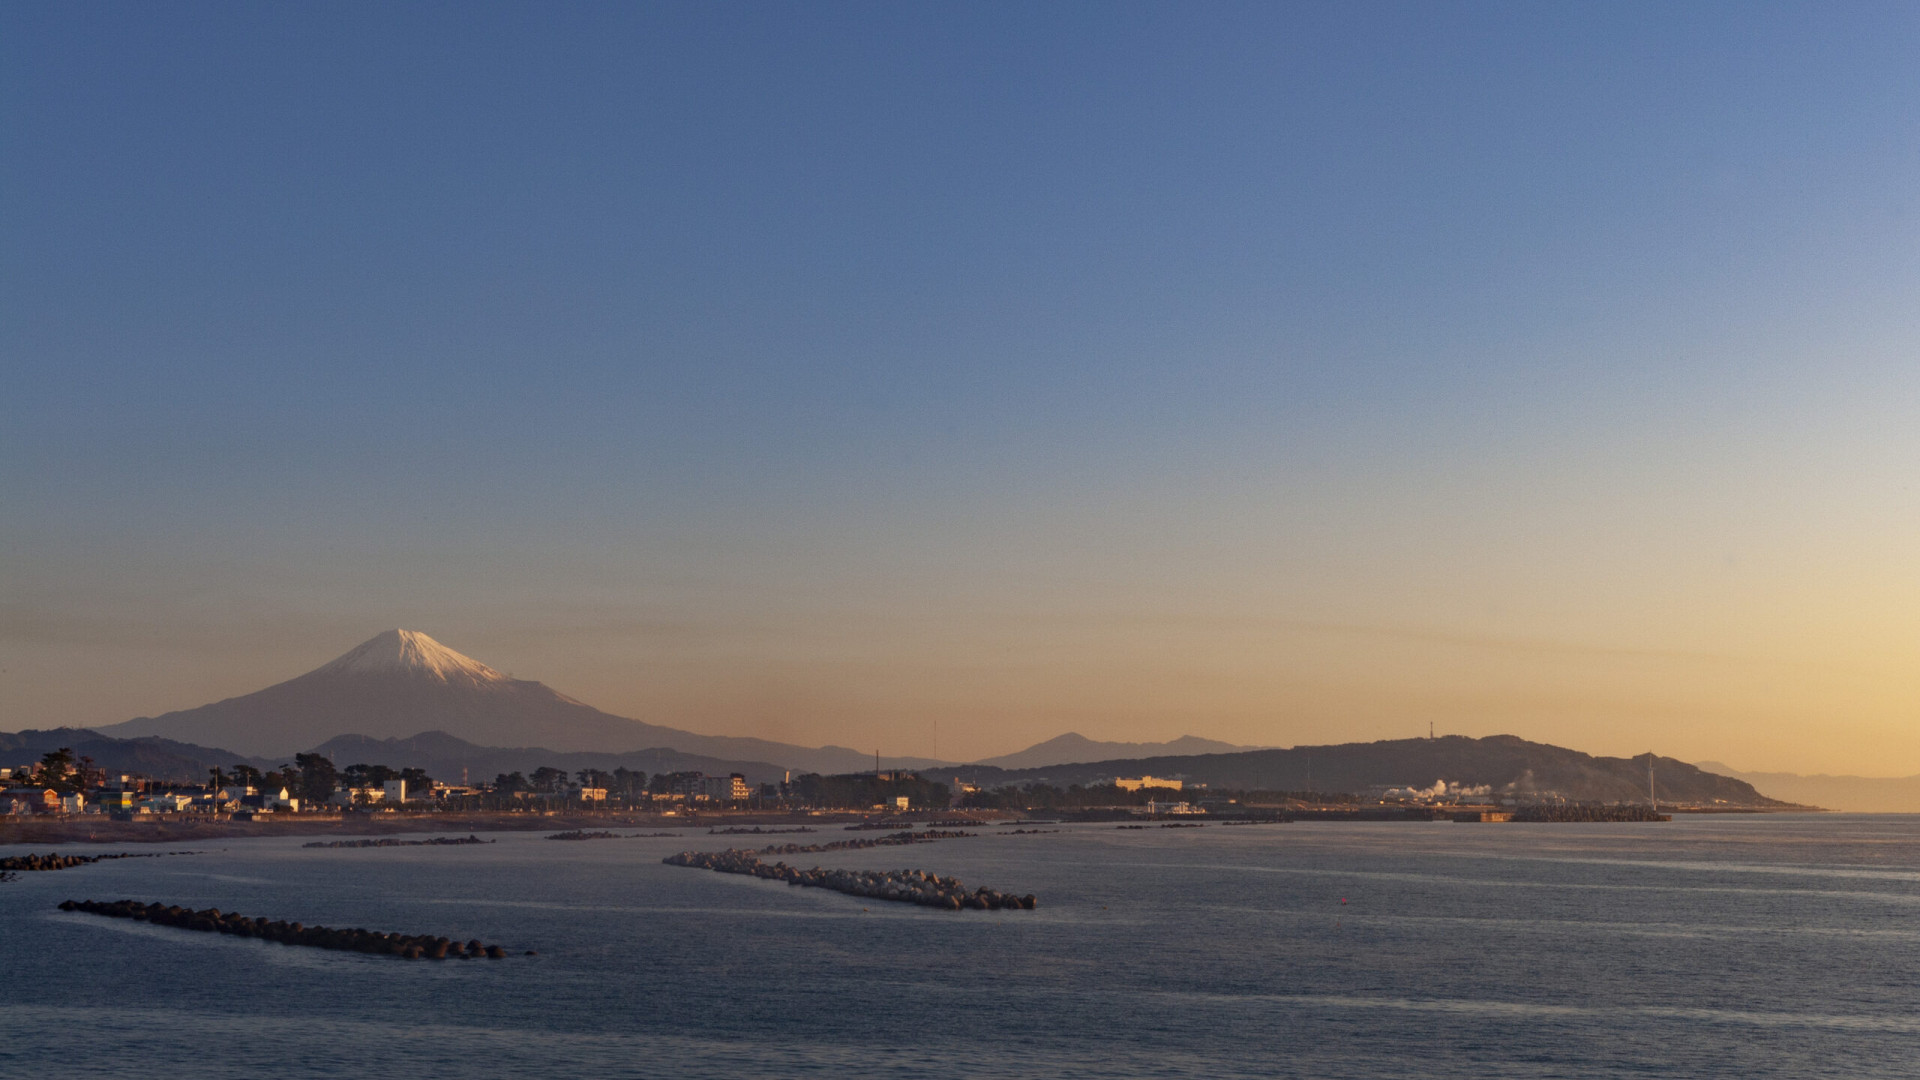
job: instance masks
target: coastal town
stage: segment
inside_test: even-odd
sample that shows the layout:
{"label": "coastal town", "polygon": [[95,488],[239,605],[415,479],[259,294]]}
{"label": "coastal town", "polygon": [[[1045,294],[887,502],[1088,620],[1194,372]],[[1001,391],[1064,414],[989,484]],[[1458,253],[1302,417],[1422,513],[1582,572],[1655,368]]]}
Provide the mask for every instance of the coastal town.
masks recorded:
{"label": "coastal town", "polygon": [[1620,820],[1665,820],[1656,805],[1570,803],[1565,800],[1502,801],[1479,788],[1437,782],[1429,788],[1391,787],[1361,795],[1329,792],[1218,790],[1177,777],[1117,776],[1087,784],[984,787],[953,777],[948,783],[908,770],[880,770],[832,776],[788,773],[779,783],[751,784],[743,774],[709,775],[694,770],[651,774],[627,769],[566,771],[552,766],[448,783],[420,769],[361,763],[342,766],[319,754],[298,754],[289,765],[266,771],[242,764],[210,769],[206,781],[194,784],[105,771],[64,748],[43,754],[41,761],[0,767],[0,821],[239,822],[397,821],[427,815],[651,815],[666,819],[718,815],[771,820],[797,815],[916,815],[958,811],[988,818],[1043,812],[1079,821],[1146,819],[1245,821],[1344,820],[1447,820],[1465,822]]}

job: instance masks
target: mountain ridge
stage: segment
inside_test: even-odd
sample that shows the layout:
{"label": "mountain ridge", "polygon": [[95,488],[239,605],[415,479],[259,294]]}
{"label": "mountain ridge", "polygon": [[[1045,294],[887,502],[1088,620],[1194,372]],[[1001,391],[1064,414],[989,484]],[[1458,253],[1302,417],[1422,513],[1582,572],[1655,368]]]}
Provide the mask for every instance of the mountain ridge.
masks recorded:
{"label": "mountain ridge", "polygon": [[1069,732],[1013,753],[977,760],[973,765],[1018,769],[1153,756],[1183,756],[1207,753],[1234,753],[1264,748],[1237,745],[1186,734],[1168,742],[1140,743],[1097,741],[1075,732]]}

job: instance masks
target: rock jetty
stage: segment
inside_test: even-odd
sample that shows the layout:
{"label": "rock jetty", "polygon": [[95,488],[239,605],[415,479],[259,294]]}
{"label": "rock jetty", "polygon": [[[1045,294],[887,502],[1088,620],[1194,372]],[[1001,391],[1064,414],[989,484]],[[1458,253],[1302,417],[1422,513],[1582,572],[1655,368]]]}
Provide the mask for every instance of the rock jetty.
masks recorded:
{"label": "rock jetty", "polygon": [[465,838],[451,837],[437,837],[420,840],[406,840],[390,838],[325,841],[317,841],[303,844],[303,848],[324,848],[333,849],[356,848],[379,848],[413,846],[447,846],[495,843],[495,840],[483,840],[472,834]]}
{"label": "rock jetty", "polygon": [[544,839],[559,841],[575,841],[605,839],[620,839],[622,835],[609,831],[590,831],[577,829],[548,835]]}
{"label": "rock jetty", "polygon": [[924,832],[905,831],[874,839],[854,839],[817,844],[803,845],[791,843],[779,844],[759,849],[755,854],[776,855],[809,854],[845,850],[854,850],[929,842],[940,840],[973,837],[978,834],[953,831],[929,830]]}
{"label": "rock jetty", "polygon": [[1551,805],[1526,805],[1514,811],[1511,820],[1524,823],[1663,822],[1671,821],[1670,815],[1662,814],[1645,805],[1627,804],[1573,804]]}
{"label": "rock jetty", "polygon": [[983,888],[969,892],[960,880],[918,870],[884,871],[857,871],[796,868],[781,862],[768,864],[749,852],[732,850],[714,853],[684,852],[663,859],[663,863],[784,881],[791,886],[819,887],[866,898],[911,903],[955,912],[967,908],[985,910],[1033,910],[1038,902],[1033,894],[1021,896]]}
{"label": "rock jetty", "polygon": [[196,911],[180,907],[126,900],[111,902],[65,900],[59,909],[122,918],[191,930],[267,940],[285,944],[393,956],[406,959],[503,958],[507,952],[499,945],[485,945],[476,939],[462,943],[443,937],[376,932],[358,928],[341,929],[247,917],[213,908]]}
{"label": "rock jetty", "polygon": [[45,855],[31,854],[4,858],[0,858],[0,872],[39,872],[59,870],[115,859],[156,857],[175,854],[193,854],[189,852],[168,852],[164,853],[121,853],[93,856],[63,855],[52,853]]}
{"label": "rock jetty", "polygon": [[49,853],[45,856],[34,854],[0,859],[0,871],[38,872],[60,870],[88,864],[98,861],[107,856],[98,856],[90,857]]}
{"label": "rock jetty", "polygon": [[766,828],[757,826],[751,827],[744,827],[735,826],[723,828],[709,828],[709,835],[759,835],[815,833],[817,830],[807,827],[782,828],[778,827]]}

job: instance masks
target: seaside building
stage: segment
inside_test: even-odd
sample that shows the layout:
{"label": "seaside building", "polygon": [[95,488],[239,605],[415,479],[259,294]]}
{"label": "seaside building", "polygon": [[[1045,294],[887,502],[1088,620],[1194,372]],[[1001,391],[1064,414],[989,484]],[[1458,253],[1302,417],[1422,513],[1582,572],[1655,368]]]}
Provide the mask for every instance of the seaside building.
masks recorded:
{"label": "seaside building", "polygon": [[59,809],[60,798],[55,789],[23,786],[8,788],[0,792],[0,812],[15,814],[35,812],[53,812]]}
{"label": "seaside building", "polygon": [[115,790],[109,789],[96,792],[95,801],[101,810],[107,812],[123,812],[132,810],[137,798],[136,793],[129,790]]}
{"label": "seaside building", "polygon": [[752,790],[742,773],[733,773],[725,777],[702,777],[699,789],[691,793],[705,796],[713,800],[727,802],[743,801],[751,798]]}
{"label": "seaside building", "polygon": [[290,790],[284,787],[265,789],[254,795],[244,797],[240,800],[243,807],[255,811],[268,812],[283,809],[298,812],[300,800],[291,796]]}

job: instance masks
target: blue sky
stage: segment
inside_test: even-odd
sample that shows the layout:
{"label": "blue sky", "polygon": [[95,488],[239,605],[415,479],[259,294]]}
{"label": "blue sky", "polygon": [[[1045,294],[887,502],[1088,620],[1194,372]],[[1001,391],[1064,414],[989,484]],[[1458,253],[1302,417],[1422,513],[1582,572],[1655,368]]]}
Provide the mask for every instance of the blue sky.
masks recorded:
{"label": "blue sky", "polygon": [[[0,15],[0,703],[0,727],[110,721],[244,692],[317,664],[386,626],[405,625],[614,711],[705,730],[927,749],[931,720],[944,717],[948,752],[994,753],[1072,729],[1118,739],[1197,734],[1276,744],[1424,731],[1427,720],[1628,754],[1646,748],[1779,766],[1834,744],[1832,768],[1920,767],[1911,666],[1920,575],[1901,542],[1914,524],[1920,14],[1908,5],[13,5]],[[1793,694],[1755,688],[1786,663],[1825,671]],[[1549,673],[1527,659],[1543,648],[1586,658]],[[1651,673],[1617,657],[1666,656]]]}

